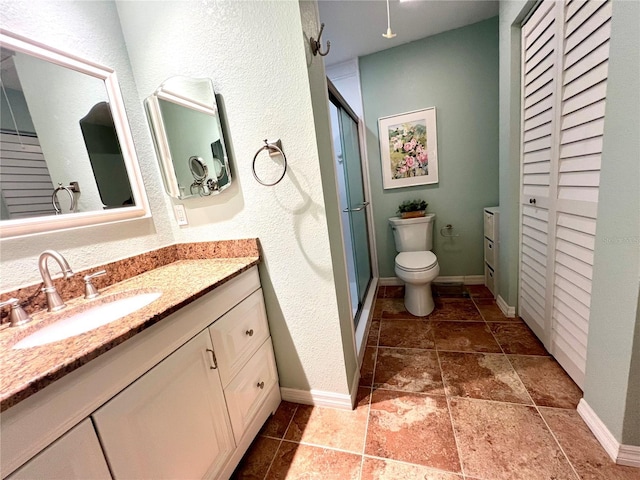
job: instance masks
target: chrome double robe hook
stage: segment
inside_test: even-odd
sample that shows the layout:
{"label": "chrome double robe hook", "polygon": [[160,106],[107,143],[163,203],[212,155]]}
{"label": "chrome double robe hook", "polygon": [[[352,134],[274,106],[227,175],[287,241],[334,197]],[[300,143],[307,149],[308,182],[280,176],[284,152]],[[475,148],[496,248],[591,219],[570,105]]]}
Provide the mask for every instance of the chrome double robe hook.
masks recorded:
{"label": "chrome double robe hook", "polygon": [[317,40],[312,37],[311,36],[309,41],[311,49],[314,56],[318,54],[321,56],[325,56],[329,53],[330,49],[330,41],[327,41],[327,48],[325,52],[321,52],[321,37],[325,24],[321,22],[321,27],[318,36]]}

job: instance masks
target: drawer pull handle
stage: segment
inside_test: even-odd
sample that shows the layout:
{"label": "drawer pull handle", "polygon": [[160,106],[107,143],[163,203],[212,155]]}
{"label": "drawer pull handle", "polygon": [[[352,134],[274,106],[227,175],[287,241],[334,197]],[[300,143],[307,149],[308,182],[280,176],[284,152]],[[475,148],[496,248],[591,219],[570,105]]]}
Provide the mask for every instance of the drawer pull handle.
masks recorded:
{"label": "drawer pull handle", "polygon": [[261,389],[264,389],[264,385],[265,385],[264,381],[257,383],[257,387]]}
{"label": "drawer pull handle", "polygon": [[249,335],[249,337],[253,336],[254,332],[254,331],[255,330],[251,329],[245,332],[248,337]]}
{"label": "drawer pull handle", "polygon": [[217,361],[216,356],[214,350],[210,349],[206,349],[206,351],[211,353],[213,364],[213,366],[210,366],[210,369],[217,369]]}

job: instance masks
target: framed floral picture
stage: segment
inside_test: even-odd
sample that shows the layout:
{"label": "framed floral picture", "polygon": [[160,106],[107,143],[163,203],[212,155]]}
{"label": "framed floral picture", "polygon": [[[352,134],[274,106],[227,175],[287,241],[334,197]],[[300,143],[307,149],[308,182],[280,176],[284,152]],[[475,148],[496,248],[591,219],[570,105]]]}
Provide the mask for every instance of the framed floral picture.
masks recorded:
{"label": "framed floral picture", "polygon": [[381,154],[383,187],[387,189],[438,183],[437,135],[436,124],[436,111],[435,107],[379,118],[378,122]]}

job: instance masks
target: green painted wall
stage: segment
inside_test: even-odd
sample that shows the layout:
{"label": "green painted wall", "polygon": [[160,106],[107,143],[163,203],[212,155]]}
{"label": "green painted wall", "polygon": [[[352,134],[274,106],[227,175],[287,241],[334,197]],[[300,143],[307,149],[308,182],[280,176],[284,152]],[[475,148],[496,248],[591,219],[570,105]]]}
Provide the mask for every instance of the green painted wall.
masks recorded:
{"label": "green painted wall", "polygon": [[[437,214],[434,232],[434,250],[443,276],[483,274],[483,207],[498,205],[498,21],[496,17],[491,19],[359,58],[376,239],[380,277],[393,277],[396,252],[388,218],[395,215],[398,205],[404,200],[422,197],[429,203],[428,211]],[[383,190],[377,118],[434,106],[437,112],[439,184]],[[460,237],[446,240],[439,235],[439,229],[451,223]]]}
{"label": "green painted wall", "polygon": [[619,442],[640,446],[640,409],[638,403],[631,402],[640,387],[640,342],[637,331],[640,266],[640,135],[640,37],[640,2],[613,1],[613,9],[604,139],[600,185],[593,282],[585,387],[585,399]]}
{"label": "green painted wall", "polygon": [[499,101],[499,172],[500,220],[499,231],[500,243],[498,267],[500,274],[498,279],[499,285],[498,292],[508,305],[516,307],[518,294],[519,230],[520,140],[520,97],[521,93],[520,74],[520,23],[535,1],[515,0],[513,1],[501,1],[499,5],[500,96]]}

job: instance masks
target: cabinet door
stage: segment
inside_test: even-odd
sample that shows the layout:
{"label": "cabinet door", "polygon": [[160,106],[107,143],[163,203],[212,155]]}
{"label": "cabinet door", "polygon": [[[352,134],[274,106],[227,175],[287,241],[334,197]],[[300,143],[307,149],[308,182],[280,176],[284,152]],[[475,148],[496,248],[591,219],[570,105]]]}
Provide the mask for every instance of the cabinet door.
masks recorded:
{"label": "cabinet door", "polygon": [[214,323],[209,329],[212,340],[220,367],[220,376],[224,387],[226,387],[269,336],[269,328],[261,289],[252,294]]}
{"label": "cabinet door", "polygon": [[58,479],[63,480],[112,479],[97,437],[90,420],[86,419],[48,447],[10,476],[6,480]]}
{"label": "cabinet door", "polygon": [[229,457],[235,447],[218,372],[213,368],[212,347],[208,332],[204,331],[195,337],[102,407],[93,415],[96,427],[115,478],[160,479],[167,478],[211,478],[217,474]]}

